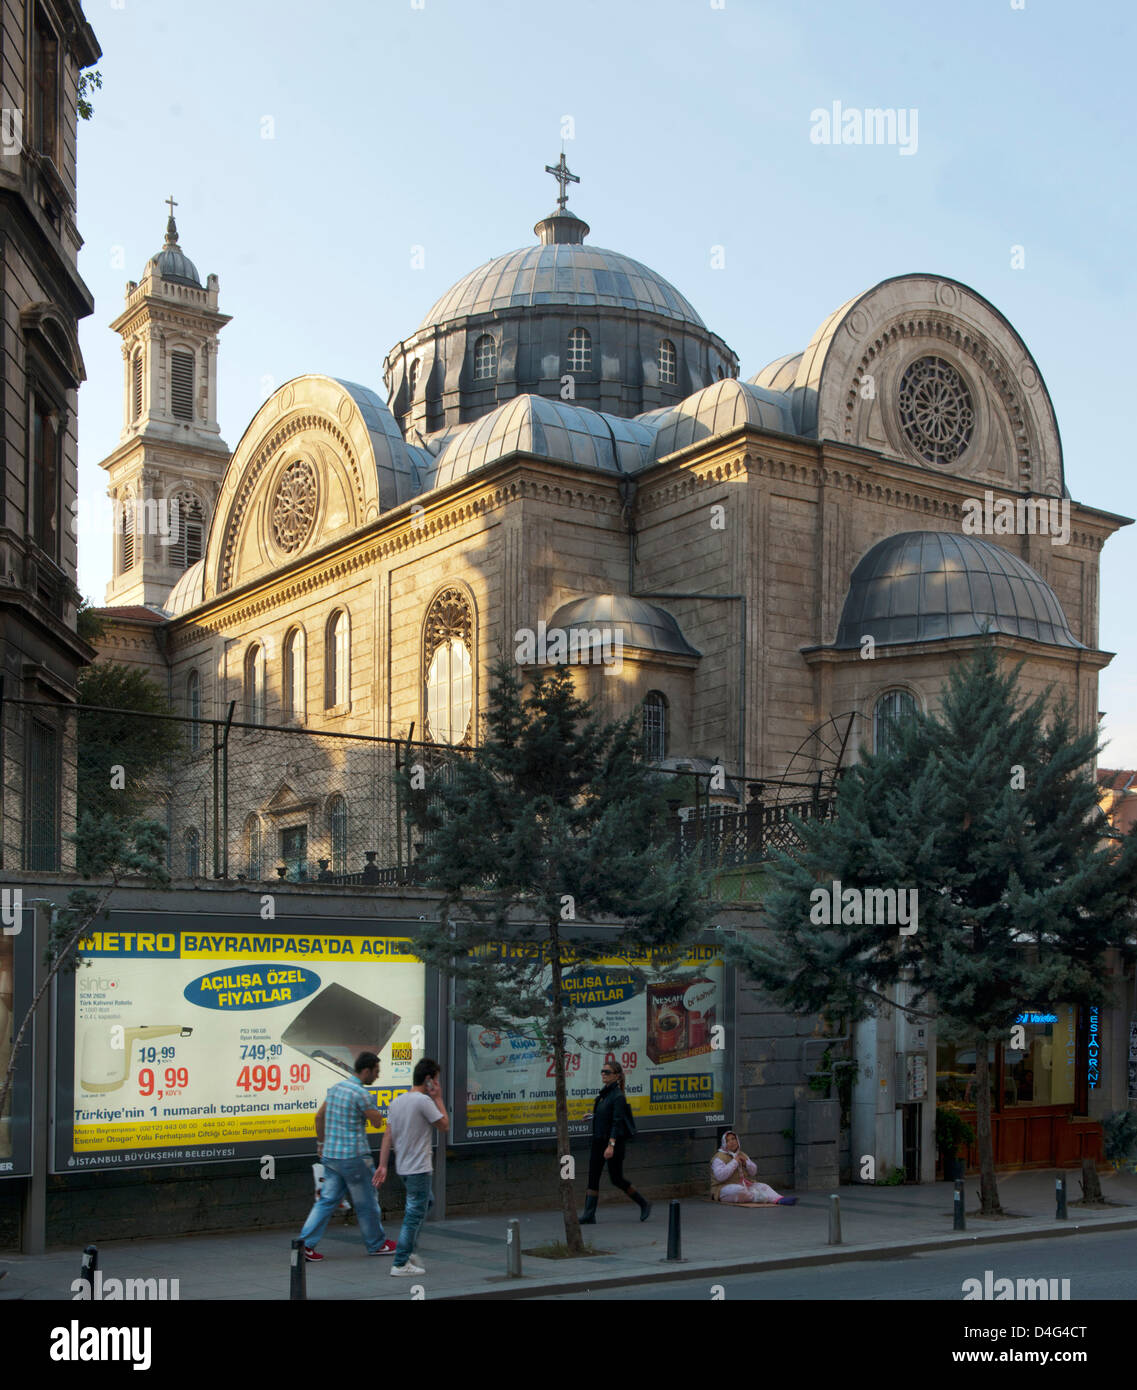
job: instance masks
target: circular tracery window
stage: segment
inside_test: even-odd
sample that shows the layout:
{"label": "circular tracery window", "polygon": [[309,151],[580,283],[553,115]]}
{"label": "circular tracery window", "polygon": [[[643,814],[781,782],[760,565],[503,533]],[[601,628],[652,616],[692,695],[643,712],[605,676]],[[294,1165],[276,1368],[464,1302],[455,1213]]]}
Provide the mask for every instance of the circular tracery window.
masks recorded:
{"label": "circular tracery window", "polygon": [[909,444],[922,459],[933,464],[950,464],[961,456],[970,442],[975,420],[971,395],[961,375],[950,363],[939,357],[929,356],[917,360],[908,367],[901,380],[898,403],[901,424]]}
{"label": "circular tracery window", "polygon": [[295,460],[286,467],[278,482],[272,506],[271,522],[274,539],[284,552],[294,552],[306,541],[314,524],[317,493],[315,473],[310,464],[303,460]]}

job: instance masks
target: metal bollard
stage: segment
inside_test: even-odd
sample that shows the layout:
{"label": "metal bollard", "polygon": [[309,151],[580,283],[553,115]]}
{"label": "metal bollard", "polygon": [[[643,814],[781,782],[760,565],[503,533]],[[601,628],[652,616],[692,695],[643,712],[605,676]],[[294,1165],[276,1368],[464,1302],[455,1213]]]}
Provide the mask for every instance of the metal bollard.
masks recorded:
{"label": "metal bollard", "polygon": [[842,1244],[840,1205],[839,1194],[830,1195],[828,1245],[838,1245]]}
{"label": "metal bollard", "polygon": [[80,1278],[86,1281],[88,1288],[87,1298],[94,1299],[94,1288],[95,1274],[98,1264],[98,1253],[97,1246],[93,1244],[85,1248],[82,1255]]}
{"label": "metal bollard", "polygon": [[289,1301],[306,1301],[306,1273],[305,1240],[297,1238],[291,1242],[291,1256]]}
{"label": "metal bollard", "polygon": [[522,1277],[522,1266],[520,1240],[520,1223],[518,1219],[510,1219],[507,1224],[506,1261],[506,1271],[507,1277]]}
{"label": "metal bollard", "polygon": [[965,1199],[964,1180],[956,1179],[954,1185],[954,1214],[953,1229],[962,1231],[966,1229]]}
{"label": "metal bollard", "polygon": [[680,1217],[681,1205],[678,1199],[672,1199],[669,1204],[669,1218],[667,1252],[666,1261],[681,1261],[681,1232]]}
{"label": "metal bollard", "polygon": [[1068,1220],[1067,1201],[1067,1180],[1066,1175],[1063,1171],[1056,1179],[1056,1219]]}

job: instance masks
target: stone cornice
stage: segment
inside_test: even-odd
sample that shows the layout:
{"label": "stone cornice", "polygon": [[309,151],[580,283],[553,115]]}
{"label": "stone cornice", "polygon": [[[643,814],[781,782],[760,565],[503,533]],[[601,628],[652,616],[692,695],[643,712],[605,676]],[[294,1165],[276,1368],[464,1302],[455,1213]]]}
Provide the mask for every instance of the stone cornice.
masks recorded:
{"label": "stone cornice", "polygon": [[946,652],[968,654],[986,638],[996,647],[1029,659],[1055,660],[1102,669],[1112,661],[1114,653],[1089,648],[1074,648],[1041,643],[998,632],[900,644],[877,644],[872,662],[864,662],[860,648],[839,649],[819,646],[799,649],[807,665],[878,665],[882,662],[925,657]]}

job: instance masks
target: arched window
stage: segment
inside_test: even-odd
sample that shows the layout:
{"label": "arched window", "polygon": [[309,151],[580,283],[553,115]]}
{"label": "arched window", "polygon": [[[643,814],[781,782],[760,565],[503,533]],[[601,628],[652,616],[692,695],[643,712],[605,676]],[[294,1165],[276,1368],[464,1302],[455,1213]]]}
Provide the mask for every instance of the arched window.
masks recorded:
{"label": "arched window", "polygon": [[497,371],[497,347],[494,338],[488,334],[483,334],[476,341],[474,348],[474,380],[485,380],[495,378]]}
{"label": "arched window", "polygon": [[169,501],[169,522],[172,541],[168,548],[169,562],[175,567],[183,571],[202,558],[203,548],[204,516],[201,502],[192,492],[182,491]]}
{"label": "arched window", "polygon": [[143,354],[139,349],[133,356],[131,363],[131,421],[137,423],[141,418],[143,410]]}
{"label": "arched window", "polygon": [[193,420],[194,366],[194,357],[192,352],[174,349],[171,353],[170,364],[170,392],[171,412],[176,419]]}
{"label": "arched window", "polygon": [[568,355],[568,371],[573,372],[581,372],[591,370],[591,337],[586,329],[579,327],[572,330],[569,338]]}
{"label": "arched window", "polygon": [[283,693],[284,717],[288,720],[303,721],[306,716],[306,647],[304,631],[300,628],[292,628],[286,636],[283,649]]}
{"label": "arched window", "polygon": [[424,665],[426,736],[429,741],[453,745],[466,742],[471,734],[473,707],[473,614],[465,594],[459,588],[450,588],[439,593],[429,607],[424,624]]}
{"label": "arched window", "polygon": [[667,703],[665,698],[659,691],[652,691],[646,695],[643,704],[643,747],[645,760],[653,763],[662,761],[666,757],[667,743]]}
{"label": "arched window", "polygon": [[347,870],[348,836],[348,816],[346,799],[338,792],[330,798],[328,806],[329,832],[331,851],[331,871],[336,874],[345,874]]}
{"label": "arched window", "polygon": [[197,828],[191,827],[185,831],[184,840],[185,874],[186,878],[195,878],[200,876],[200,838]]}
{"label": "arched window", "polygon": [[186,713],[191,722],[189,737],[191,753],[199,751],[201,743],[201,727],[200,723],[201,707],[201,698],[199,674],[195,671],[190,671],[186,685]]}
{"label": "arched window", "polygon": [[336,610],[328,620],[325,637],[325,708],[330,709],[349,701],[350,659],[349,625],[347,613],[343,610]]}
{"label": "arched window", "polygon": [[873,753],[889,753],[896,747],[896,726],[916,712],[916,701],[909,691],[895,689],[884,693],[875,703],[873,714]]}
{"label": "arched window", "polygon": [[253,645],[246,654],[244,665],[244,697],[246,717],[250,723],[263,724],[265,720],[265,654],[264,647],[258,643]]}
{"label": "arched window", "polygon": [[717,380],[723,380],[725,377],[725,373],[723,368],[720,364],[717,369]]}
{"label": "arched window", "polygon": [[259,880],[263,878],[263,840],[260,819],[254,814],[250,814],[245,823],[245,847],[247,876],[251,880]]}
{"label": "arched window", "polygon": [[120,573],[125,573],[133,567],[135,560],[135,501],[131,495],[118,500],[119,513],[117,519],[120,530]]}
{"label": "arched window", "polygon": [[409,370],[408,379],[408,404],[413,403],[417,390],[421,364],[418,358],[412,360]]}
{"label": "arched window", "polygon": [[660,341],[658,358],[659,380],[661,384],[676,384],[676,350],[673,342],[667,338]]}

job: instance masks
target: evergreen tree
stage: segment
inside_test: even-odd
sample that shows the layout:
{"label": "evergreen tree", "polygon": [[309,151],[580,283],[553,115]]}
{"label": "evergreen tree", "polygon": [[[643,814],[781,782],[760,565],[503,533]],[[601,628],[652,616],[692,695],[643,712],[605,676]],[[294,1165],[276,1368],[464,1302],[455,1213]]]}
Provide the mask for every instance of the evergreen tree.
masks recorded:
{"label": "evergreen tree", "polygon": [[[1095,732],[1080,733],[1066,701],[1051,705],[1049,692],[1029,700],[1018,691],[1019,667],[1002,671],[993,645],[985,642],[969,660],[954,667],[943,689],[939,715],[916,714],[892,726],[888,749],[867,754],[841,778],[833,820],[802,825],[804,848],[795,856],[778,855],[763,913],[769,931],[737,941],[729,953],[776,998],[799,1012],[834,1010],[861,1019],[890,1002],[888,989],[903,979],[911,984],[908,1009],[935,1017],[943,1038],[974,1038],[982,1212],[1000,1213],[994,1166],[988,1048],[996,1040],[1009,1040],[1017,1015],[1033,1002],[1100,1003],[1105,993],[1108,948],[1124,944],[1137,891],[1137,835],[1115,839],[1099,809],[1092,764],[1098,750]],[[863,921],[864,889],[917,890],[916,930]],[[835,880],[849,896],[836,922],[817,889],[832,895]]]}
{"label": "evergreen tree", "polygon": [[[665,842],[667,804],[643,760],[637,717],[601,727],[587,703],[575,697],[571,675],[563,668],[537,675],[527,696],[512,666],[503,659],[494,667],[484,741],[431,776],[411,758],[400,774],[412,821],[425,836],[418,864],[427,885],[442,892],[439,922],[425,924],[413,947],[418,958],[460,982],[464,992],[453,1017],[469,1025],[529,1032],[546,1042],[554,1060],[557,1158],[570,1154],[565,1059],[567,1038],[578,1015],[561,984],[566,975],[606,956],[631,956],[646,947],[672,959],[709,919],[706,883],[692,864],[677,863]],[[583,1251],[569,1164],[557,1165],[567,1247],[573,1254]],[[618,939],[588,926],[599,918],[624,922]]]}
{"label": "evergreen tree", "polygon": [[123,824],[156,807],[159,792],[175,772],[187,749],[182,725],[173,719],[143,717],[149,715],[174,715],[174,711],[157,684],[139,669],[110,662],[99,662],[82,670],[76,683],[79,697],[77,796],[79,813],[89,812],[97,819],[110,814]]}

